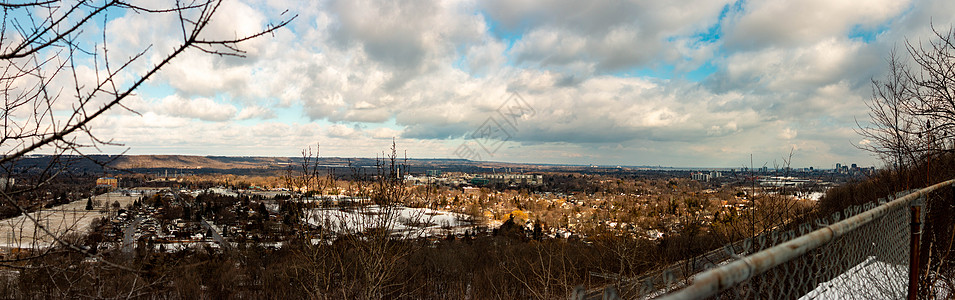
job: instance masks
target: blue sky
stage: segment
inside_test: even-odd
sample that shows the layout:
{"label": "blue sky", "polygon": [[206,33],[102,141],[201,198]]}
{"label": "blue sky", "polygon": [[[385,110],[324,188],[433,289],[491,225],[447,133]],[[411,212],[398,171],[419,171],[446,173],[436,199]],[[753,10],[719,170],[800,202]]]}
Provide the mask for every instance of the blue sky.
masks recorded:
{"label": "blue sky", "polygon": [[[853,130],[856,120],[867,121],[865,101],[871,94],[870,79],[883,76],[889,51],[905,41],[928,37],[930,21],[944,29],[955,19],[955,5],[950,1],[566,1],[562,0],[478,1],[225,1],[207,35],[231,36],[252,33],[296,13],[299,18],[276,34],[239,45],[249,54],[243,59],[213,56],[196,51],[187,52],[149,81],[127,105],[140,114],[115,111],[94,123],[93,132],[124,145],[101,149],[112,153],[225,155],[293,156],[309,145],[322,144],[322,156],[374,156],[389,148],[392,139],[413,158],[457,158],[465,148],[475,150],[483,160],[544,163],[734,167],[748,165],[751,153],[759,165],[781,165],[792,151],[794,166],[825,168],[838,164],[879,165],[877,159],[855,147],[864,142]],[[160,58],[176,41],[175,26],[153,26],[169,21],[168,16],[111,16],[106,26],[113,57],[122,57],[148,44],[153,45],[143,65]],[[501,123],[500,107],[517,94],[530,111],[495,131],[481,125]]]}

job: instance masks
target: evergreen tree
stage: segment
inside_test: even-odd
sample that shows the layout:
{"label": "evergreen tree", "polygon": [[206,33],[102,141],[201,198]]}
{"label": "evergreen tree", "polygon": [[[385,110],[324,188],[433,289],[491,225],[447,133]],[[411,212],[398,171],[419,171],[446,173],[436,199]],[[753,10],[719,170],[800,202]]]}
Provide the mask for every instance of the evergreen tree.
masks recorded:
{"label": "evergreen tree", "polygon": [[92,198],[89,198],[85,208],[87,210],[93,210],[93,205]]}

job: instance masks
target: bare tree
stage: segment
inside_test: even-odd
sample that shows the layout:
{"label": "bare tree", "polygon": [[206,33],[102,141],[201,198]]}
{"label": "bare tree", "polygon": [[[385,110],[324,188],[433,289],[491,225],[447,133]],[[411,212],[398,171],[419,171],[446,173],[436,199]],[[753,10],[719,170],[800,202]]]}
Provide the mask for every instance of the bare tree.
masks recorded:
{"label": "bare tree", "polygon": [[910,70],[901,60],[894,50],[889,57],[889,73],[884,80],[872,80],[873,96],[866,104],[870,110],[869,115],[870,121],[865,125],[858,125],[857,132],[865,139],[858,147],[878,155],[891,167],[900,170],[915,163],[918,159],[921,143],[921,130],[920,125],[924,123],[918,115],[913,113],[914,88],[910,79]]}
{"label": "bare tree", "polygon": [[[244,52],[237,47],[239,43],[270,33],[290,21],[285,21],[256,34],[235,38],[216,39],[203,36],[222,0],[211,0],[186,6],[177,3],[174,7],[158,9],[138,6],[120,1],[97,3],[90,1],[79,1],[70,6],[64,1],[49,1],[15,5],[4,5],[4,21],[0,41],[5,44],[0,55],[3,62],[3,75],[0,79],[0,87],[5,93],[2,119],[5,129],[0,144],[5,150],[0,163],[10,162],[44,147],[51,147],[59,152],[82,153],[82,148],[110,144],[109,140],[97,138],[90,130],[90,122],[115,107],[122,107],[122,102],[158,71],[187,50],[196,50],[215,55],[242,56]],[[103,28],[103,44],[93,49],[84,49],[83,29],[89,29],[97,16],[105,18],[108,11],[120,10],[135,13],[178,14],[178,24],[168,24],[181,28],[181,41],[166,57],[128,84],[122,84],[120,76],[135,72],[128,68],[144,56],[151,47],[146,46],[134,56],[117,65],[109,56],[109,48],[106,44],[108,32]],[[81,59],[92,59],[96,67],[94,85],[88,87],[78,70]],[[70,107],[71,111],[63,115],[59,107]],[[64,86],[57,83],[65,79],[73,82]],[[13,10],[25,15],[12,16]],[[63,92],[66,88],[72,89],[68,95]],[[81,142],[81,137],[89,138],[87,142]]]}
{"label": "bare tree", "polygon": [[[0,89],[3,100],[0,116],[3,131],[0,140],[0,164],[5,176],[12,177],[24,172],[31,172],[33,180],[0,191],[0,202],[13,207],[38,229],[38,233],[52,237],[56,245],[95,259],[111,267],[135,272],[139,271],[108,261],[75,243],[28,212],[30,204],[15,200],[21,195],[48,188],[55,179],[67,172],[69,164],[85,157],[86,151],[106,145],[120,145],[109,138],[95,135],[92,128],[93,122],[111,110],[124,109],[136,113],[124,105],[144,83],[188,50],[218,56],[243,57],[245,52],[239,48],[240,43],[272,33],[290,22],[294,16],[250,35],[219,37],[210,35],[209,31],[223,0],[174,1],[160,7],[144,6],[116,0],[91,1],[83,0],[66,1],[38,0],[21,3],[0,3],[3,13],[0,28]],[[148,41],[144,44],[115,44],[107,25],[111,16],[124,15],[172,16],[174,23],[156,25],[177,27],[178,36],[173,37],[174,46],[168,49],[154,49],[153,44],[166,41]],[[25,171],[19,164],[29,155],[39,152],[51,154],[46,164]],[[116,49],[133,50],[128,57],[116,57]]]}
{"label": "bare tree", "polygon": [[873,95],[866,103],[870,110],[868,123],[858,125],[857,132],[867,140],[860,147],[880,156],[888,165],[903,168],[925,161],[934,154],[955,152],[955,86],[955,26],[944,32],[932,26],[933,37],[929,43],[918,43],[906,42],[905,47],[908,58],[900,56],[893,51],[889,58],[889,72],[884,80],[872,80]]}
{"label": "bare tree", "polygon": [[[933,37],[927,42],[905,42],[906,57],[893,52],[888,59],[889,71],[884,80],[872,80],[873,95],[866,103],[870,109],[869,122],[858,126],[858,132],[868,142],[860,147],[880,156],[891,170],[885,175],[895,191],[928,185],[944,179],[952,173],[948,171],[955,149],[955,27],[951,27],[946,31],[941,31],[932,26]],[[955,269],[948,262],[953,251],[952,242],[955,228],[950,215],[942,215],[951,208],[949,201],[933,195],[927,204],[930,212],[928,218],[933,220],[927,228],[922,243],[926,253],[924,265],[934,272],[924,273],[923,294],[941,286],[955,286],[951,279]],[[933,169],[933,160],[944,165]]]}
{"label": "bare tree", "polygon": [[[337,204],[309,208],[305,220],[312,227],[298,254],[307,263],[296,268],[295,272],[303,277],[303,287],[314,298],[360,298],[365,299],[402,298],[415,289],[407,286],[409,278],[398,276],[409,270],[407,258],[423,246],[418,239],[434,233],[428,231],[434,227],[431,216],[424,213],[425,209],[408,208],[404,205],[410,200],[411,191],[398,176],[399,170],[406,167],[399,160],[394,142],[390,152],[376,160],[375,174],[367,174],[359,168],[353,168],[353,184],[349,189],[350,198],[337,198]],[[319,189],[328,186],[332,179],[323,180],[313,175],[311,179]],[[302,174],[312,172],[313,167],[303,168]]]}

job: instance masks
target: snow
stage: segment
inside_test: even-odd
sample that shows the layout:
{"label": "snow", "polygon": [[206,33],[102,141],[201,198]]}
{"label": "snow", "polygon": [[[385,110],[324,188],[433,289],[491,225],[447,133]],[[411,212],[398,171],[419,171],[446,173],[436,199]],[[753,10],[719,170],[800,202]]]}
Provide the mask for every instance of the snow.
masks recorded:
{"label": "snow", "polygon": [[875,256],[870,256],[864,261],[829,281],[821,283],[813,290],[798,299],[904,299],[907,292],[907,265],[895,265],[877,260]]}
{"label": "snow", "polygon": [[209,188],[207,191],[211,193],[227,196],[236,197],[238,196],[238,193],[230,189],[220,187],[217,187],[213,188]]}
{"label": "snow", "polygon": [[[29,214],[38,220],[40,224],[58,237],[64,237],[71,234],[83,235],[88,232],[90,224],[94,219],[109,215],[101,211],[102,208],[118,201],[123,208],[139,198],[135,196],[126,196],[118,191],[95,196],[94,201],[98,201],[102,205],[93,210],[85,210],[86,200],[80,200],[31,213]],[[54,238],[38,227],[24,215],[0,220],[0,248],[46,248],[55,244]]]}
{"label": "snow", "polygon": [[801,196],[802,198],[814,201],[818,201],[826,194],[823,192],[812,192]]}
{"label": "snow", "polygon": [[464,232],[471,224],[469,216],[462,214],[425,208],[385,207],[374,205],[357,208],[319,208],[311,210],[311,214],[306,218],[307,222],[313,225],[326,226],[337,233],[358,233],[374,228],[387,228],[394,233],[398,233],[410,237],[417,237],[432,236],[440,234]]}
{"label": "snow", "polygon": [[664,235],[664,233],[663,232],[658,230],[653,229],[647,231],[647,238],[652,241],[662,238]]}

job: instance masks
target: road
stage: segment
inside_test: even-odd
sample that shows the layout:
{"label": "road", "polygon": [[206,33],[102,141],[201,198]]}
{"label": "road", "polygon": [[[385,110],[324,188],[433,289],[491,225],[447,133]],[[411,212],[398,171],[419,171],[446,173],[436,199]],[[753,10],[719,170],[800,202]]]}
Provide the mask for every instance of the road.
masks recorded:
{"label": "road", "polygon": [[133,222],[130,223],[124,230],[124,234],[122,248],[122,253],[132,253],[132,252],[136,245],[135,234],[137,228],[142,221],[143,220],[142,216],[137,215]]}
{"label": "road", "polygon": [[203,219],[200,219],[202,225],[210,231],[212,232],[212,236],[220,246],[224,248],[222,249],[227,249],[231,248],[231,245],[225,241],[218,231],[207,222]]}

